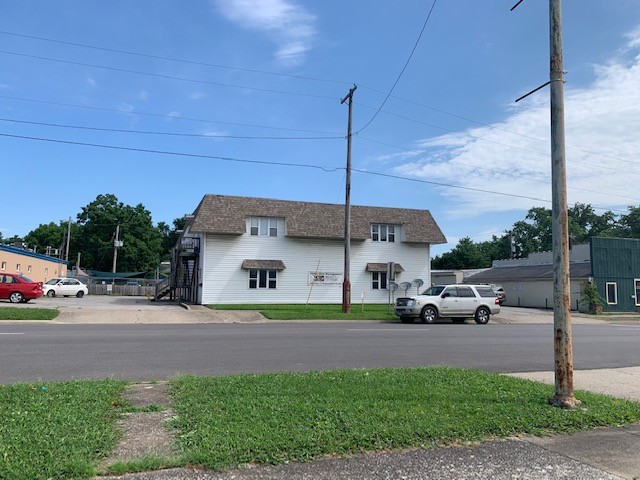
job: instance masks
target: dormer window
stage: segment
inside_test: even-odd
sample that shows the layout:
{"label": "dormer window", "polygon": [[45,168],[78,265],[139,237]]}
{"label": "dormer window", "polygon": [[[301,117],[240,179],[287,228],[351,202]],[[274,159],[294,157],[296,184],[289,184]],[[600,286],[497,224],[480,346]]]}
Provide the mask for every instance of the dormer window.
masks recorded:
{"label": "dormer window", "polygon": [[377,242],[395,242],[395,225],[379,224],[372,224],[372,228],[371,232],[372,236],[372,241]]}
{"label": "dormer window", "polygon": [[250,235],[255,236],[263,236],[278,237],[278,223],[277,218],[265,217],[250,217]]}

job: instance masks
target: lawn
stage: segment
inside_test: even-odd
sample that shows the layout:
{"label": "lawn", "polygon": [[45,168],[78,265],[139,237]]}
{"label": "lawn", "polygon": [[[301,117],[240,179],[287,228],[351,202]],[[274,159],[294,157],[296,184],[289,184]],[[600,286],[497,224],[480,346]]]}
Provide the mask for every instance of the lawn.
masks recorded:
{"label": "lawn", "polygon": [[[119,472],[154,469],[162,466],[199,465],[214,469],[222,469],[248,464],[274,464],[368,451],[456,444],[525,433],[532,434],[565,433],[602,426],[640,422],[640,404],[580,391],[575,394],[584,404],[573,412],[549,406],[546,399],[553,394],[553,387],[521,379],[484,372],[445,367],[380,369],[208,377],[180,376],[170,381],[176,415],[168,426],[175,428],[180,455],[176,458],[148,458],[116,466]],[[107,380],[23,384],[0,387],[0,479],[85,479],[96,475],[99,461],[113,450],[120,435],[116,421],[121,414],[132,409],[121,397],[126,382]]]}
{"label": "lawn", "polygon": [[55,309],[39,308],[28,308],[12,307],[0,306],[0,320],[51,320],[55,318],[59,315],[59,311]]}
{"label": "lawn", "polygon": [[174,426],[181,431],[178,440],[186,462],[215,469],[221,469],[249,463],[275,464],[292,461],[304,461],[329,455],[412,447],[429,447],[526,433],[531,434],[564,433],[606,425],[615,425],[640,421],[640,404],[583,392],[575,393],[585,407],[573,411],[563,410],[548,405],[547,400],[553,393],[553,388],[539,383],[484,372],[443,367],[427,368],[393,369],[247,375],[213,378],[186,376],[175,378],[171,383],[177,415]]}
{"label": "lawn", "polygon": [[386,304],[353,304],[351,307],[351,313],[346,314],[342,312],[342,306],[338,304],[288,304],[258,305],[245,304],[241,305],[208,305],[209,308],[216,310],[253,310],[258,311],[268,319],[277,320],[317,320],[321,319],[330,320],[398,320],[398,318],[394,313],[393,305],[388,307]]}
{"label": "lawn", "polygon": [[108,381],[79,381],[13,385],[13,386],[0,385],[0,479],[24,480],[75,478],[88,478],[94,474],[94,466],[99,458],[110,453],[120,436],[115,423],[119,413],[117,406],[126,382]]}

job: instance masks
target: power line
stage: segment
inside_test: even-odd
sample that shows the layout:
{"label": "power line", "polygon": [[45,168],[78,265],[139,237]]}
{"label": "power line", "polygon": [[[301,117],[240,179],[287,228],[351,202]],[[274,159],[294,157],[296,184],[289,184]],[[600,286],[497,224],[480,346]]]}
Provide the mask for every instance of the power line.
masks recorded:
{"label": "power line", "polygon": [[[406,148],[399,146],[360,136],[357,138],[371,142],[376,143],[394,148],[413,153],[422,155],[426,152]],[[568,187],[573,190],[618,197],[620,198],[624,198],[636,201],[640,201],[640,198],[616,194],[608,192],[602,192],[576,187]],[[510,177],[523,179],[545,184],[550,184],[550,180],[543,180],[524,175],[517,175],[510,172],[500,171],[499,174]],[[457,160],[450,160],[450,163],[454,163],[458,165],[466,166],[474,169],[487,171],[495,174],[497,170],[488,168],[465,163]]]}
{"label": "power line", "polygon": [[[1,137],[13,138],[27,140],[82,146],[156,154],[220,160],[232,162],[267,165],[318,169],[328,173],[345,170],[345,167],[334,167],[332,168],[314,164],[290,163],[243,159],[220,156],[167,151],[91,143],[70,141],[38,137],[25,136],[0,133]],[[359,169],[353,169],[353,171],[365,174],[408,181],[434,185],[446,188],[451,188],[469,191],[544,202],[551,203],[550,200],[530,196],[514,194],[445,183],[413,178],[390,174]],[[606,210],[605,208],[593,206],[595,208]],[[613,211],[620,211],[622,210],[607,209]]]}
{"label": "power line", "polygon": [[47,142],[81,146],[85,146],[118,150],[165,155],[180,156],[195,158],[201,158],[214,159],[232,162],[271,165],[310,168],[319,169],[329,173],[344,169],[344,167],[329,168],[318,165],[310,164],[292,163],[252,160],[202,154],[197,154],[182,152],[177,152],[129,147],[81,142],[47,138],[16,135],[3,133],[0,133],[0,136],[19,139]]}
{"label": "power line", "polygon": [[[469,138],[515,149],[532,153],[540,156],[549,157],[550,153],[541,152],[527,148],[512,145],[472,135],[468,133],[460,133],[459,131],[450,129],[401,115],[387,111],[381,111],[385,114],[415,123],[424,125],[458,135],[465,136]],[[619,169],[577,160],[571,158],[570,163],[578,164],[619,172]],[[634,164],[640,165],[640,162],[614,157],[608,157],[610,158]],[[374,109],[376,108],[368,105],[361,104],[361,106],[367,108]],[[599,154],[591,152],[594,156]],[[631,173],[640,173],[640,172],[628,172]]]}
{"label": "power line", "polygon": [[354,82],[349,82],[298,75],[288,74],[270,71],[232,66],[178,58],[123,50],[96,46],[82,43],[65,41],[49,38],[4,31],[0,31],[0,34],[13,36],[60,44],[92,49],[102,51],[122,54],[141,57],[164,60],[202,66],[233,70],[274,76],[336,84],[350,84]]}
{"label": "power line", "polygon": [[[498,127],[497,126],[476,120],[454,113],[418,102],[394,95],[390,95],[391,98],[428,109],[445,115],[494,130],[537,141],[550,145],[550,141],[546,139],[520,133]],[[592,151],[570,146],[565,147],[571,150],[621,161],[636,163],[632,161],[618,157],[598,152]],[[386,92],[364,85],[358,85],[369,90],[384,95]],[[383,113],[394,115],[394,114],[384,110]],[[375,107],[362,105],[368,108],[375,109]],[[435,128],[441,127],[426,124]],[[410,119],[406,120],[415,121]]]}
{"label": "power line", "polygon": [[434,0],[426,18],[424,22],[421,30],[411,51],[409,56],[384,100],[381,104],[378,109],[373,116],[356,134],[364,130],[372,123],[384,106],[401,78],[409,63],[412,58],[415,51],[420,41],[428,23],[431,17],[433,11],[438,0]]}
{"label": "power line", "polygon": [[217,134],[198,134],[152,131],[146,131],[125,129],[105,128],[51,123],[39,122],[5,118],[0,118],[0,121],[24,124],[74,129],[120,133],[128,133],[154,135],[159,135],[202,138],[217,138],[271,140],[316,140],[339,139],[344,139],[344,136],[305,137],[287,137],[265,136],[245,136]]}
{"label": "power line", "polygon": [[217,86],[279,94],[309,97],[314,98],[327,99],[335,101],[335,97],[313,94],[287,91],[254,87],[195,79],[183,77],[139,71],[101,65],[73,61],[40,56],[14,52],[4,50],[0,50],[0,53],[10,55],[33,59],[42,60],[66,64],[96,68],[120,72],[173,80]]}
{"label": "power line", "polygon": [[298,129],[251,124],[229,122],[214,120],[163,114],[152,113],[137,111],[127,111],[119,109],[112,109],[108,108],[58,102],[25,98],[0,95],[1,98],[25,102],[38,103],[51,105],[111,112],[122,114],[145,116],[176,120],[182,120],[206,123],[213,123],[233,126],[288,131],[304,133],[312,133],[334,135],[341,135],[337,132]]}

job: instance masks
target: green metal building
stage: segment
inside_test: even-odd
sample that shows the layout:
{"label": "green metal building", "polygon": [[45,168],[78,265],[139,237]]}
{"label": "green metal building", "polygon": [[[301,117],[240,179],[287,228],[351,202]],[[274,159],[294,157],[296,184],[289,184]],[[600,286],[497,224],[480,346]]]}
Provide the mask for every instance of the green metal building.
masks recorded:
{"label": "green metal building", "polygon": [[605,300],[603,307],[604,312],[640,312],[640,239],[605,238],[595,237],[591,239],[590,251],[592,271],[592,276],[598,291]]}

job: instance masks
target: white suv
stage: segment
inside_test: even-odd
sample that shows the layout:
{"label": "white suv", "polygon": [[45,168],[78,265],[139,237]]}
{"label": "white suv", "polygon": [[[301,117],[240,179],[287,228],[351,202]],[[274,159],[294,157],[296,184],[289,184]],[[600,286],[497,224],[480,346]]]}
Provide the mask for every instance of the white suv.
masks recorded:
{"label": "white suv", "polygon": [[420,318],[423,323],[434,323],[439,317],[452,318],[455,323],[464,322],[465,318],[473,317],[478,324],[487,324],[491,314],[497,314],[500,310],[499,300],[490,285],[440,285],[430,287],[420,295],[397,298],[395,305],[395,314],[399,316],[403,323],[413,323],[416,318]]}

